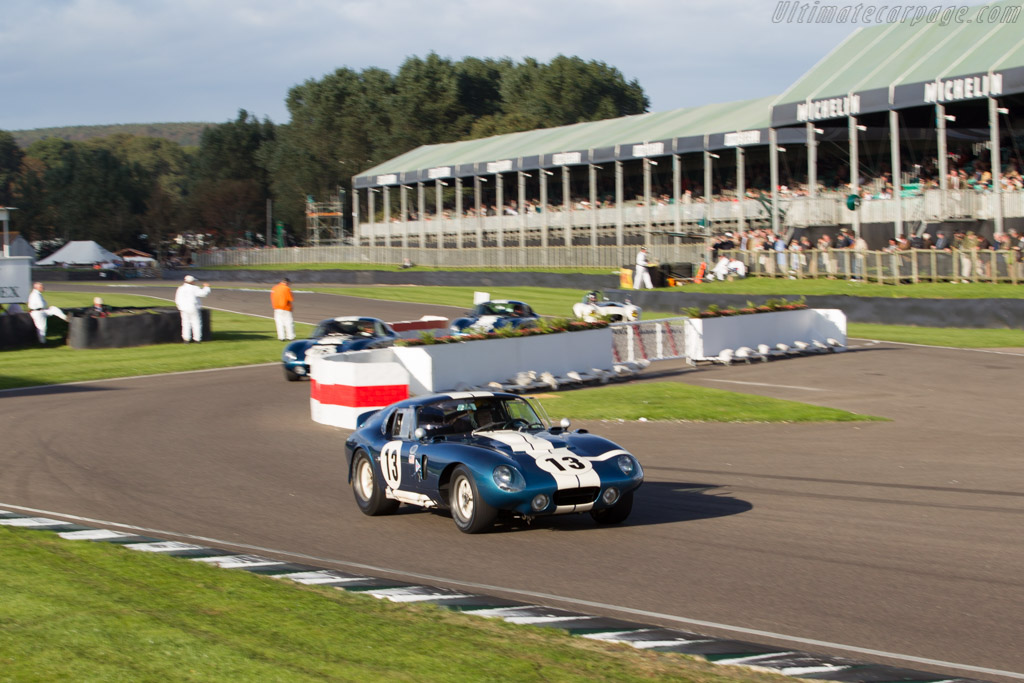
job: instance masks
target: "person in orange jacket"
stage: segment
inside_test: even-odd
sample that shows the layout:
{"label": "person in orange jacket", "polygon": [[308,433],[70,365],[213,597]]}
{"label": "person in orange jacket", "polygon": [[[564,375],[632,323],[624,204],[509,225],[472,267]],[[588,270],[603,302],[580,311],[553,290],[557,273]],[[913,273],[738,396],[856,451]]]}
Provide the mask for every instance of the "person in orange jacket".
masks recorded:
{"label": "person in orange jacket", "polygon": [[278,339],[282,341],[289,341],[295,339],[293,311],[293,304],[294,298],[290,286],[290,278],[284,277],[271,290],[271,300],[277,332]]}

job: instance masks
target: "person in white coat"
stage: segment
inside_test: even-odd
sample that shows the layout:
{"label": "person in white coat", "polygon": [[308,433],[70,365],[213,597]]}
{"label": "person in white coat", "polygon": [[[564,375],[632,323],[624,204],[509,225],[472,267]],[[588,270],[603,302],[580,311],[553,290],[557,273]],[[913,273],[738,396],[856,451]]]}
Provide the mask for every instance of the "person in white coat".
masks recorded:
{"label": "person in white coat", "polygon": [[641,247],[636,257],[636,264],[633,282],[634,289],[640,289],[644,287],[651,289],[653,288],[649,270],[650,261],[649,260],[646,247]]}
{"label": "person in white coat", "polygon": [[48,305],[43,295],[44,287],[43,283],[39,282],[35,282],[28,298],[27,304],[31,318],[32,318],[37,330],[38,340],[40,344],[45,344],[48,319],[51,316],[56,316],[66,321],[68,320],[66,314],[58,307]]}
{"label": "person in white coat", "polygon": [[200,343],[202,339],[201,306],[200,299],[207,296],[211,291],[208,283],[204,283],[201,288],[194,284],[195,278],[191,275],[186,275],[183,284],[177,288],[175,296],[175,304],[180,313],[182,328],[182,338],[185,343],[195,342]]}

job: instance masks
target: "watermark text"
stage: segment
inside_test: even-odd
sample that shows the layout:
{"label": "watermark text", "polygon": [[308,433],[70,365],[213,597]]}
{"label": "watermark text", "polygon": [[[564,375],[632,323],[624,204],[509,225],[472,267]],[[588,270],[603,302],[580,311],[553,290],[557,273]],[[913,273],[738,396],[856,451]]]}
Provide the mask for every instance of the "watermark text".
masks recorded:
{"label": "watermark text", "polygon": [[802,2],[795,0],[779,0],[772,15],[772,23],[795,23],[818,24],[836,23],[857,24],[878,24],[907,23],[912,26],[924,23],[942,25],[973,23],[994,24],[1016,23],[1021,16],[1023,5],[986,5],[973,7],[962,5],[942,6],[895,4],[891,5],[859,3],[855,4],[826,4],[818,0],[811,2]]}

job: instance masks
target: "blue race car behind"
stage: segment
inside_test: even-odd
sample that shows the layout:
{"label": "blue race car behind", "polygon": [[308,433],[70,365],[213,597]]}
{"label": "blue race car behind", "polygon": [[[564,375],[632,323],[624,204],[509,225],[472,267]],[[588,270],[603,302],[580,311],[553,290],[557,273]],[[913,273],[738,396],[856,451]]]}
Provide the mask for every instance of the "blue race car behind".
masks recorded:
{"label": "blue race car behind", "polygon": [[400,337],[389,325],[375,318],[350,316],[332,318],[321,321],[308,339],[293,341],[286,346],[282,354],[282,359],[286,380],[296,381],[309,374],[309,360],[312,356],[391,346]]}
{"label": "blue race car behind", "polygon": [[533,312],[529,305],[519,301],[501,300],[495,300],[478,304],[472,311],[467,312],[464,316],[454,320],[450,327],[450,331],[455,335],[478,333],[488,333],[505,328],[518,329],[523,328],[536,327],[540,316]]}
{"label": "blue race car behind", "polygon": [[392,514],[401,503],[449,510],[458,529],[468,534],[488,530],[501,514],[528,519],[543,516],[588,512],[598,524],[622,523],[631,512],[634,493],[643,481],[643,470],[635,457],[612,442],[581,430],[569,432],[567,420],[554,427],[538,402],[515,394],[480,392],[457,392],[418,397],[396,403],[370,415],[345,442],[348,476],[358,507],[370,516]]}

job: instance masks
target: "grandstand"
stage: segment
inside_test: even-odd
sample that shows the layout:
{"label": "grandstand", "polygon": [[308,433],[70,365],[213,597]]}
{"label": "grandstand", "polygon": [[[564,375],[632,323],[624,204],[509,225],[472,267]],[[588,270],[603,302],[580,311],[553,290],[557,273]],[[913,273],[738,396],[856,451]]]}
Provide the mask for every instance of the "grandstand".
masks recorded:
{"label": "grandstand", "polygon": [[[905,21],[857,29],[780,96],[704,106],[417,148],[354,177],[356,237],[363,246],[390,246],[413,250],[497,247],[617,247],[630,251],[638,243],[668,244],[686,237],[764,225],[786,235],[847,226],[879,247],[890,237],[915,234],[952,222],[968,222],[977,233],[998,233],[1024,219],[1024,194],[1005,177],[1018,178],[1021,164],[1019,129],[1024,103],[1024,42],[1019,4],[1003,1],[972,8],[962,21]],[[861,198],[858,209],[848,209],[850,194]],[[964,183],[959,178],[959,170],[970,172]]]}

